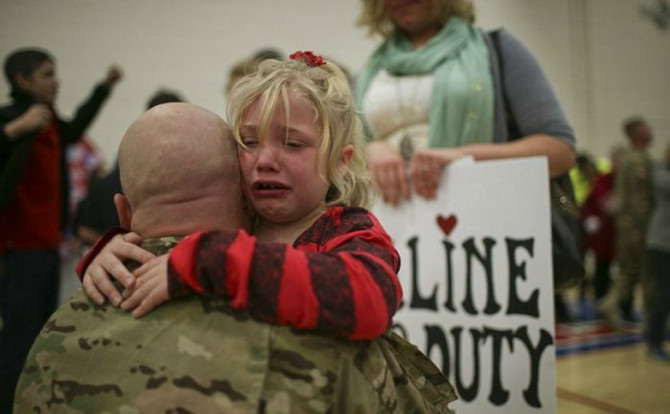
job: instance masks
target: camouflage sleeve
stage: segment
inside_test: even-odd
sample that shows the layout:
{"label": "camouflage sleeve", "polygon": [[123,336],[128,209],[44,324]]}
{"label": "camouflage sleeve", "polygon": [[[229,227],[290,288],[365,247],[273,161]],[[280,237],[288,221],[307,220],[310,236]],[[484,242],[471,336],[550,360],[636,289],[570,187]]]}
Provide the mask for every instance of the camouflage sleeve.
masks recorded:
{"label": "camouflage sleeve", "polygon": [[631,232],[639,233],[639,237],[643,237],[644,232],[640,230],[645,228],[653,205],[653,196],[651,188],[651,170],[648,159],[643,153],[632,153],[626,156],[617,172],[615,183],[616,195],[619,202],[619,208],[617,216],[618,226],[619,230],[624,234]]}
{"label": "camouflage sleeve", "polygon": [[632,161],[629,157],[625,157],[618,168],[615,183],[615,194],[619,204],[617,214],[620,217],[624,216],[630,212],[630,198],[632,175],[634,169]]}
{"label": "camouflage sleeve", "polygon": [[335,210],[320,220],[296,242],[296,246],[276,243],[259,243],[256,238],[244,232],[206,232],[194,234],[178,244],[170,255],[169,272],[169,286],[171,297],[188,291],[227,298],[231,307],[246,310],[256,319],[267,323],[292,326],[358,340],[377,338],[390,326],[401,299],[401,289],[396,273],[399,267],[399,257],[389,238],[374,217],[363,210],[354,211]]}

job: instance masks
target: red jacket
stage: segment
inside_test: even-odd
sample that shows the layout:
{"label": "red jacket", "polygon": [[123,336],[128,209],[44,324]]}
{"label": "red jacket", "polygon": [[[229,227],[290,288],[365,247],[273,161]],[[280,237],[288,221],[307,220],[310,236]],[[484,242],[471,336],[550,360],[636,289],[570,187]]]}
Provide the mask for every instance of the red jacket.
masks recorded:
{"label": "red jacket", "polygon": [[597,177],[589,196],[582,207],[582,219],[586,220],[590,217],[596,217],[599,222],[599,228],[593,233],[586,233],[585,240],[586,248],[592,250],[597,258],[610,261],[614,259],[615,253],[615,237],[614,218],[612,214],[608,209],[608,203],[611,203],[611,199],[614,191],[614,173],[609,173]]}

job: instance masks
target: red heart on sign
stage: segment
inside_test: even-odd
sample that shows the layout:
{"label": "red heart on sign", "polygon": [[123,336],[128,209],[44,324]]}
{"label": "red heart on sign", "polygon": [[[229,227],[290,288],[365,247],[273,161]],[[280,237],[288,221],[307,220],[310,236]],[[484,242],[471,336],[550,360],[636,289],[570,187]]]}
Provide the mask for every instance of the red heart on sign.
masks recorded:
{"label": "red heart on sign", "polygon": [[452,214],[448,217],[445,218],[444,216],[440,215],[437,216],[437,223],[445,235],[449,236],[457,224],[458,221],[456,216]]}

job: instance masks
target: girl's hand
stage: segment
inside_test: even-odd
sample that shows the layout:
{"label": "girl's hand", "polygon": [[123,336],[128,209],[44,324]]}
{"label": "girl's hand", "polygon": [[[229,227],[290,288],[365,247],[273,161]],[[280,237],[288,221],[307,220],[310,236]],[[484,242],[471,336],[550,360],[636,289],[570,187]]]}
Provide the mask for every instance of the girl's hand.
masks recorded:
{"label": "girl's hand", "polygon": [[406,169],[405,162],[400,154],[388,143],[384,141],[373,141],[368,144],[367,149],[367,160],[373,181],[380,191],[384,202],[394,205],[398,205],[402,200],[410,198],[409,184],[406,175]]}
{"label": "girl's hand", "polygon": [[97,304],[102,305],[107,297],[114,306],[118,306],[122,300],[122,296],[112,282],[110,276],[117,280],[127,289],[132,289],[136,279],[128,270],[123,263],[124,260],[133,260],[143,264],[156,256],[138,246],[142,238],[137,234],[132,232],[122,235],[116,235],[107,243],[87,268],[83,278],[82,287],[87,296]]}
{"label": "girl's hand", "polygon": [[418,194],[427,199],[435,199],[440,185],[440,180],[444,167],[454,160],[463,157],[462,153],[455,149],[446,148],[442,149],[425,149],[415,152],[411,161],[410,173],[414,190]]}
{"label": "girl's hand", "polygon": [[136,285],[123,293],[126,298],[121,305],[122,309],[128,311],[133,310],[133,316],[137,318],[142,317],[161,304],[169,300],[168,285],[168,261],[169,255],[165,254],[154,259],[146,263],[134,272],[137,278]]}

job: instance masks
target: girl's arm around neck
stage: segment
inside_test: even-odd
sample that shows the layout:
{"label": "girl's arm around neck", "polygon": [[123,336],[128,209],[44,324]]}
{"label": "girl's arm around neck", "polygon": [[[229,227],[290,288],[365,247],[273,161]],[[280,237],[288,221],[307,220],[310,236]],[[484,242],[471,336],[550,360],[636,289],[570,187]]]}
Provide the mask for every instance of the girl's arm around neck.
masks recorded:
{"label": "girl's arm around neck", "polygon": [[181,242],[171,253],[169,269],[170,291],[172,296],[191,291],[201,294],[227,298],[231,307],[246,310],[254,318],[263,322],[294,327],[359,340],[377,338],[389,328],[402,296],[402,292],[397,276],[399,257],[389,237],[375,218],[366,210],[358,208],[336,207],[330,209],[293,245],[274,243],[259,243],[256,238],[243,232],[208,232],[198,233]]}

